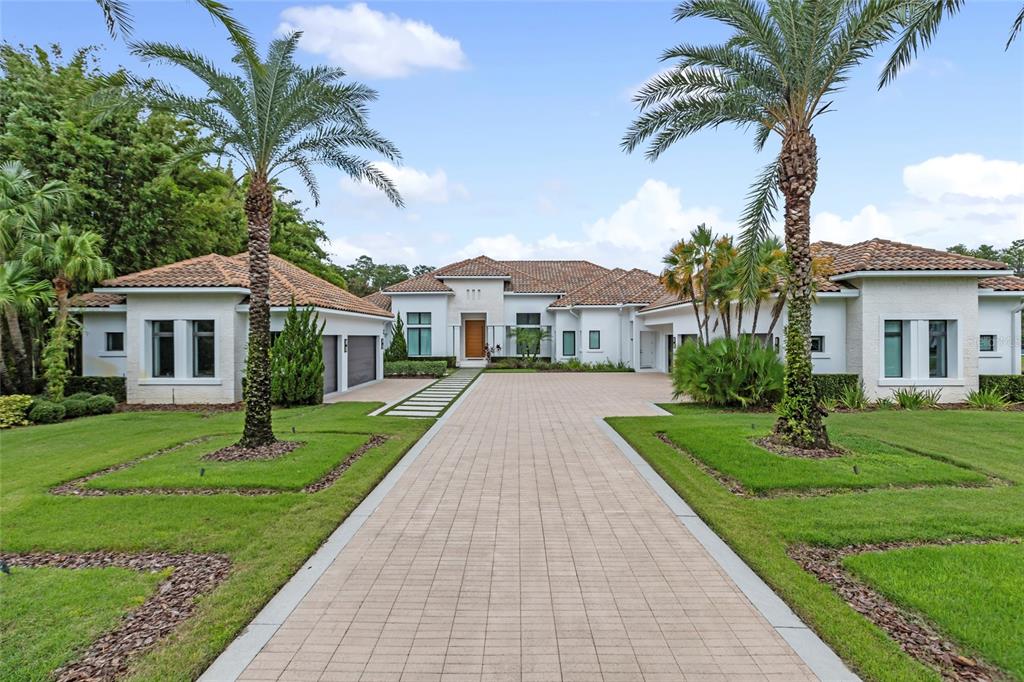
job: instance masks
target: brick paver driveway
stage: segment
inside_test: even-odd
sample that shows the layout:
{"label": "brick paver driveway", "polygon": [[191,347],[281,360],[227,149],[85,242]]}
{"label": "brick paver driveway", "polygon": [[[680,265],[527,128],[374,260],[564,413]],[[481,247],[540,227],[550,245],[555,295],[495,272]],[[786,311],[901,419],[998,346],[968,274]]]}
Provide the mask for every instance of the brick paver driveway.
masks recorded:
{"label": "brick paver driveway", "polygon": [[335,680],[676,680],[807,679],[811,673],[597,427],[595,416],[652,414],[648,401],[668,399],[668,379],[650,374],[488,374],[483,377],[243,675],[243,679]]}

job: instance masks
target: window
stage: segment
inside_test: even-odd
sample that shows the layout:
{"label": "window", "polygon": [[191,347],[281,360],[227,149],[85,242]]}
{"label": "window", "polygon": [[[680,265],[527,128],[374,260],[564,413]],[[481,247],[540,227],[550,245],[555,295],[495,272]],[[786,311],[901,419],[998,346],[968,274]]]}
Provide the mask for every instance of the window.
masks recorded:
{"label": "window", "polygon": [[884,377],[903,377],[903,322],[899,320],[885,320],[884,325]]}
{"label": "window", "polygon": [[576,355],[576,336],[574,331],[563,331],[562,336],[562,355],[566,357],[571,357]]}
{"label": "window", "polygon": [[946,320],[929,320],[929,377],[943,378],[948,376],[948,343],[947,334],[948,326]]}
{"label": "window", "polygon": [[996,351],[996,335],[992,334],[983,334],[980,336],[979,349],[982,352],[992,352]]}
{"label": "window", "polygon": [[824,353],[824,337],[820,335],[813,335],[810,339],[810,349],[812,353]]}
{"label": "window", "polygon": [[105,350],[108,352],[124,352],[124,332],[106,332],[105,339]]}
{"label": "window", "polygon": [[192,377],[215,377],[215,324],[213,320],[197,320],[191,322],[192,338]]}
{"label": "window", "polygon": [[407,328],[407,343],[409,356],[431,356],[432,350],[431,313],[427,312],[411,313],[406,314]]}
{"label": "window", "polygon": [[601,334],[599,330],[590,330],[588,334],[588,348],[591,350],[599,350],[601,346],[600,339],[600,334]]}
{"label": "window", "polygon": [[517,326],[540,326],[540,313],[517,313],[516,318],[516,322]]}
{"label": "window", "polygon": [[151,322],[152,334],[152,377],[173,377],[175,373],[174,362],[175,358],[174,339],[174,321],[155,321]]}

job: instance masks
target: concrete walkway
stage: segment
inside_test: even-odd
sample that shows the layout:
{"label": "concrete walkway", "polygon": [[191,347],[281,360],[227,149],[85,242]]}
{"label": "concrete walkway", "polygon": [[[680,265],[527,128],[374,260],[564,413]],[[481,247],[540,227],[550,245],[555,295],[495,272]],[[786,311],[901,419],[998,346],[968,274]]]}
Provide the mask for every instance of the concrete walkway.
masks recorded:
{"label": "concrete walkway", "polygon": [[391,407],[384,412],[387,416],[401,416],[417,418],[436,417],[446,410],[449,406],[474,380],[480,373],[480,369],[460,369],[428,386],[395,406]]}
{"label": "concrete walkway", "polygon": [[650,401],[668,400],[669,384],[662,374],[484,374],[444,424],[240,677],[246,680],[787,680],[814,679],[811,672],[603,432],[594,417],[654,414]]}
{"label": "concrete walkway", "polygon": [[342,393],[334,393],[326,395],[324,399],[324,403],[349,402],[381,402],[389,406],[434,383],[435,379],[431,378],[401,378],[389,377],[378,381],[354,388]]}

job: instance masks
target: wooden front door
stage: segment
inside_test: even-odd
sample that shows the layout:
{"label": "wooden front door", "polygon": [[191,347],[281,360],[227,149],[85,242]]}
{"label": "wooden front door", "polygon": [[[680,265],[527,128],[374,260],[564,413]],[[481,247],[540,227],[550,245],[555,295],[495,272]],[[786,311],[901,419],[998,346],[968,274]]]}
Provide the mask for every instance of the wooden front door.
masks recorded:
{"label": "wooden front door", "polygon": [[464,320],[465,336],[465,357],[470,358],[484,358],[484,320]]}

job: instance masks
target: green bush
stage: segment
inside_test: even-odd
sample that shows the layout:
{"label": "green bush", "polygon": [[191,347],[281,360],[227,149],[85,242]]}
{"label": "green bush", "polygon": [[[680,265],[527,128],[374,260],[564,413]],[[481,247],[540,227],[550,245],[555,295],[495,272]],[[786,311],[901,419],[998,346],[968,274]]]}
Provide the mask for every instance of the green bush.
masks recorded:
{"label": "green bush", "polygon": [[61,403],[65,410],[64,418],[69,419],[76,418],[88,414],[88,410],[86,400],[73,398],[67,398]]}
{"label": "green bush", "polygon": [[14,395],[0,396],[0,429],[10,428],[14,426],[27,425],[29,421],[26,416],[33,404],[32,396],[16,394]]}
{"label": "green bush", "polygon": [[28,417],[31,422],[43,424],[54,423],[61,421],[65,415],[65,409],[62,404],[43,399],[39,399],[34,401],[28,413]]}
{"label": "green bush", "polygon": [[408,351],[407,344],[404,332],[404,324],[400,314],[396,316],[396,321],[391,342],[384,355],[385,362],[395,362],[408,360]]}
{"label": "green bush", "polygon": [[975,390],[970,391],[967,397],[967,403],[972,407],[987,410],[1003,410],[1008,406],[1009,402],[1004,394],[999,393],[996,389],[990,388]]}
{"label": "green bush", "polygon": [[936,389],[928,391],[919,389],[915,387],[910,387],[906,388],[899,388],[893,391],[892,395],[895,402],[900,408],[910,410],[926,408],[931,408],[937,406],[941,395],[941,389]]}
{"label": "green bush", "polygon": [[864,388],[863,382],[857,381],[856,383],[845,387],[840,393],[838,404],[847,409],[856,410],[865,409],[868,405],[868,400]]}
{"label": "green bush", "polygon": [[116,401],[112,396],[103,394],[92,396],[85,401],[88,414],[93,415],[112,413],[116,405]]}
{"label": "green bush", "polygon": [[441,377],[445,375],[447,368],[447,364],[441,361],[404,360],[406,361],[385,361],[384,366],[384,376],[424,376]]}
{"label": "green bush", "polygon": [[73,394],[82,393],[87,393],[91,395],[100,394],[106,394],[114,397],[116,402],[126,402],[126,381],[124,377],[74,376],[68,379],[66,386],[66,391]]}
{"label": "green bush", "polygon": [[681,345],[676,351],[672,375],[675,399],[686,394],[699,402],[715,406],[768,406],[776,402],[782,394],[784,369],[776,353],[746,336],[738,340],[719,338],[707,345],[689,342]]}
{"label": "green bush", "polygon": [[91,397],[94,394],[84,391],[80,391],[68,396],[66,400],[75,400],[84,401]]}
{"label": "green bush", "polygon": [[1006,400],[1012,403],[1024,402],[1024,375],[983,375],[979,377],[979,386],[980,390],[991,390],[997,392],[998,394],[1006,396]]}
{"label": "green bush", "polygon": [[322,336],[326,321],[318,323],[318,317],[312,307],[299,311],[293,303],[289,308],[282,332],[273,345],[271,356],[271,396],[274,404],[286,406],[320,404],[323,399],[324,382],[323,378],[324,366]]}
{"label": "green bush", "polygon": [[855,374],[815,374],[812,379],[820,401],[828,401],[833,400],[841,403],[845,391],[853,390],[860,386],[861,382],[859,375]]}

